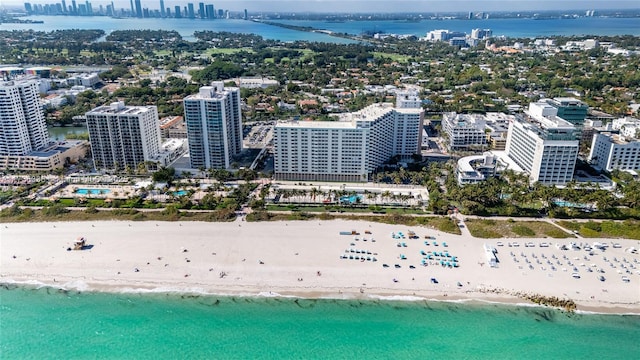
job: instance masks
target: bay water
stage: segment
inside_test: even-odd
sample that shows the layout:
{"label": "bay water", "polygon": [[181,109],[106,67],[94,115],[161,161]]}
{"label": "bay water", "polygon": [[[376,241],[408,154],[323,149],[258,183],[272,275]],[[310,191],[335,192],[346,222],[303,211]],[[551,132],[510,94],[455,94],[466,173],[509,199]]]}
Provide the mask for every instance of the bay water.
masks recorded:
{"label": "bay water", "polygon": [[[470,34],[473,28],[492,29],[494,36],[518,37],[572,36],[591,35],[640,35],[640,19],[633,18],[581,17],[573,19],[553,19],[543,20],[511,18],[505,19],[462,20],[456,19],[441,20],[401,21],[382,20],[337,22],[302,20],[271,20],[280,23],[357,35],[365,31],[376,31],[397,34],[410,34],[422,37],[429,31],[439,29],[446,29]],[[355,41],[316,32],[299,31],[266,24],[260,22],[231,19],[204,20],[147,18],[142,19],[99,17],[31,16],[27,19],[44,21],[42,23],[10,24],[0,24],[0,30],[18,30],[31,29],[39,31],[49,31],[65,29],[102,29],[109,33],[115,30],[135,30],[140,29],[163,30],[176,30],[185,40],[194,41],[193,32],[205,30],[256,34],[265,38],[289,42],[300,40],[335,43],[354,43]]]}
{"label": "bay water", "polygon": [[627,359],[640,352],[640,317],[631,315],[571,314],[540,307],[424,301],[353,300],[309,299],[144,293],[123,294],[70,291],[50,288],[4,285],[0,290],[0,358],[5,359],[41,359],[45,358],[74,359],[96,358],[103,359],[284,359],[339,359],[350,358],[389,359],[416,359],[431,356],[470,359],[582,359]]}

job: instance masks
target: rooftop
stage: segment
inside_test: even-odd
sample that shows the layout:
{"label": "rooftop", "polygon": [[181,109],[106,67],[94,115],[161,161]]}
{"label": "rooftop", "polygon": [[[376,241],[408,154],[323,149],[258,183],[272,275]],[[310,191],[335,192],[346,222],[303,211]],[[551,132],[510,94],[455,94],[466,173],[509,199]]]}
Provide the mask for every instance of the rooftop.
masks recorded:
{"label": "rooftop", "polygon": [[555,98],[547,100],[554,105],[567,106],[573,106],[586,107],[588,106],[578,99],[570,97],[557,97]]}
{"label": "rooftop", "polygon": [[598,135],[603,136],[609,138],[610,141],[615,144],[620,145],[627,145],[631,143],[640,143],[640,141],[635,139],[631,139],[629,140],[623,136],[619,135],[620,134],[606,133],[601,133]]}
{"label": "rooftop", "polygon": [[101,106],[93,109],[86,114],[109,114],[128,115],[132,115],[144,113],[148,112],[153,107],[149,106],[125,106],[124,102],[120,101],[121,102],[115,102],[108,105]]}
{"label": "rooftop", "polygon": [[356,112],[339,114],[338,113],[336,121],[290,121],[278,123],[275,127],[284,128],[340,128],[344,129],[353,128],[353,129],[357,128],[357,122],[368,121],[374,121],[387,114],[393,111],[400,113],[411,114],[418,114],[423,110],[416,108],[394,108],[392,103],[380,103],[368,106],[363,109]]}
{"label": "rooftop", "polygon": [[231,91],[240,90],[236,87],[225,87],[223,82],[213,82],[211,86],[204,86],[200,88],[197,94],[190,95],[184,98],[184,100],[206,100],[204,99],[220,100],[227,96]]}

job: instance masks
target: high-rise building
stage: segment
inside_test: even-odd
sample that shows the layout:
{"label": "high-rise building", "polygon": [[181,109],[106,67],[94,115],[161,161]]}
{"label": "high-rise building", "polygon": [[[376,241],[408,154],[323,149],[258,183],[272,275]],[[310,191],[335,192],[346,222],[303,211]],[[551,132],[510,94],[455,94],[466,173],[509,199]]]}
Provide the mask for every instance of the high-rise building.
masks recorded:
{"label": "high-rise building", "polygon": [[141,0],[135,0],[135,16],[139,18],[142,18],[143,16],[141,2]]}
{"label": "high-rise building", "polygon": [[423,119],[424,111],[420,106],[412,108],[408,107],[408,103],[398,99],[395,108],[389,103],[371,105],[357,112],[340,115],[338,121],[294,121],[277,124],[274,131],[275,167],[275,178],[282,180],[345,181],[367,181],[370,174],[392,157],[397,155],[407,158],[420,152]]}
{"label": "high-rise building", "polygon": [[198,16],[200,19],[204,19],[206,18],[205,5],[203,2],[200,2],[199,5],[199,11]]}
{"label": "high-rise building", "polygon": [[177,18],[182,18],[181,9],[179,5],[176,5],[174,8],[174,17]]}
{"label": "high-rise building", "polygon": [[160,0],[160,10],[161,16],[163,19],[166,15],[165,11],[164,0]]}
{"label": "high-rise building", "polygon": [[194,4],[192,3],[188,3],[187,6],[187,14],[188,18],[193,19],[195,18],[195,11]]}
{"label": "high-rise building", "polygon": [[247,9],[244,9],[244,20],[247,20],[248,18],[248,14]]}
{"label": "high-rise building", "polygon": [[131,16],[134,17],[136,13],[133,0],[130,0],[130,6],[131,12]]}
{"label": "high-rise building", "polygon": [[14,81],[0,82],[0,155],[20,156],[45,147],[48,141],[48,133],[44,114],[40,102],[38,86],[35,81]]}
{"label": "high-rise building", "polygon": [[25,4],[24,2],[25,12],[28,14],[34,13],[33,12],[32,4],[27,2]]}
{"label": "high-rise building", "polygon": [[208,4],[205,6],[206,18],[209,19],[213,19],[217,16],[215,16],[215,12],[214,5],[210,4]]}
{"label": "high-rise building", "polygon": [[86,118],[95,169],[123,169],[127,168],[136,169],[139,164],[156,159],[160,152],[161,136],[157,108],[153,106],[125,106],[124,102],[116,102],[109,105],[98,107],[86,113]]}
{"label": "high-rise building", "polygon": [[242,128],[239,87],[225,87],[223,82],[214,82],[209,86],[201,87],[198,94],[190,95],[184,99],[184,117],[187,128],[191,168],[212,168],[221,169],[230,167],[233,156],[239,154],[242,149]]}
{"label": "high-rise building", "polygon": [[515,163],[528,173],[531,183],[538,182],[545,185],[563,185],[572,180],[579,148],[579,141],[576,135],[578,131],[572,124],[554,115],[554,117],[542,118],[534,122],[515,121],[511,122],[507,136],[506,153]]}
{"label": "high-rise building", "polygon": [[66,1],[64,0],[61,1],[62,11],[64,13],[68,12],[67,11]]}

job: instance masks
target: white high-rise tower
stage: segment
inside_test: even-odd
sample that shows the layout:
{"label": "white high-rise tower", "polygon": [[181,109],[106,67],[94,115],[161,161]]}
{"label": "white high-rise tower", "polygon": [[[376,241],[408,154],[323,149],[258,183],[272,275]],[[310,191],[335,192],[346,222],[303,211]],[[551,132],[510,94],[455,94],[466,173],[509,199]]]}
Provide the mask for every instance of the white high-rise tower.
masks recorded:
{"label": "white high-rise tower", "polygon": [[48,143],[48,133],[44,114],[40,105],[38,86],[35,81],[11,81],[9,82],[0,82],[0,155],[20,156],[42,148]]}
{"label": "white high-rise tower", "polygon": [[134,169],[146,161],[153,161],[160,152],[161,138],[157,108],[153,106],[125,106],[124,102],[116,102],[106,106],[98,107],[86,113],[87,121],[95,169],[123,169],[127,167]]}
{"label": "white high-rise tower", "polygon": [[239,154],[242,149],[242,128],[239,87],[225,87],[223,82],[213,82],[211,86],[201,87],[199,93],[184,98],[184,111],[190,155],[191,168],[210,168],[221,169],[230,167],[233,156]]}

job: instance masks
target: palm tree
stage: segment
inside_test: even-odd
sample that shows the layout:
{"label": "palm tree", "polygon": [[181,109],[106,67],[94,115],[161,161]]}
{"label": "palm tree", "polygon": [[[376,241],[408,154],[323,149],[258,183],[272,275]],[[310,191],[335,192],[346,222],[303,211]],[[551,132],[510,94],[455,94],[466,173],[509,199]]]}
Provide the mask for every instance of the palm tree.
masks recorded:
{"label": "palm tree", "polygon": [[[391,195],[390,191],[386,190],[381,194],[382,198],[384,204],[385,203],[387,203],[391,196]],[[387,199],[387,201],[385,202],[384,199]]]}
{"label": "palm tree", "polygon": [[597,194],[596,205],[599,210],[603,212],[606,212],[614,208],[615,206],[616,201],[611,192],[602,190],[600,190],[596,192]]}
{"label": "palm tree", "polygon": [[310,194],[313,201],[315,202],[316,198],[320,192],[316,187],[312,187],[310,191]]}

